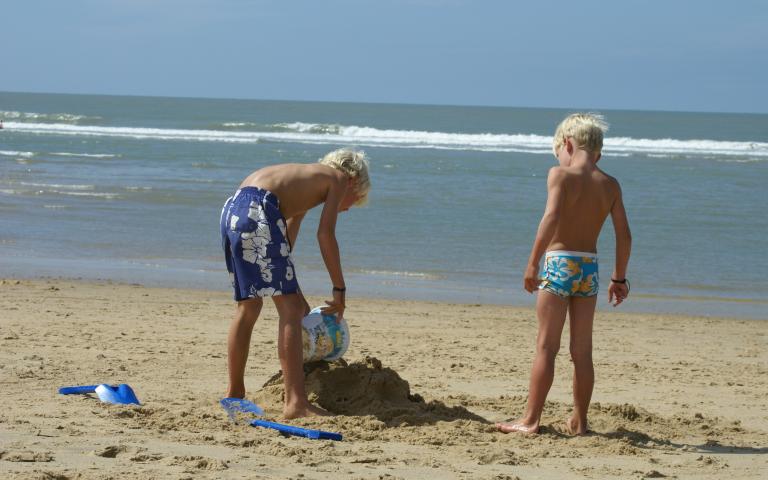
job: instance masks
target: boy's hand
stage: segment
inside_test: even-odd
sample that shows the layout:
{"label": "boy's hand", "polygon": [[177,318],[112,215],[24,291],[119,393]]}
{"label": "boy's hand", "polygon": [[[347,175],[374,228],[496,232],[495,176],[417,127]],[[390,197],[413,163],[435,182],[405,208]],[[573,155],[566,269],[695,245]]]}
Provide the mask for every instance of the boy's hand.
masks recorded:
{"label": "boy's hand", "polygon": [[534,293],[538,288],[540,282],[538,277],[539,269],[539,265],[529,265],[526,269],[524,276],[524,289],[530,293]]}
{"label": "boy's hand", "polygon": [[321,312],[324,314],[336,314],[336,323],[340,323],[343,318],[345,307],[345,292],[343,291],[333,290],[333,300],[324,302],[329,306],[321,308]]}
{"label": "boy's hand", "polygon": [[629,293],[629,289],[627,283],[618,283],[612,281],[609,286],[608,290],[609,302],[615,307],[622,303],[627,297]]}

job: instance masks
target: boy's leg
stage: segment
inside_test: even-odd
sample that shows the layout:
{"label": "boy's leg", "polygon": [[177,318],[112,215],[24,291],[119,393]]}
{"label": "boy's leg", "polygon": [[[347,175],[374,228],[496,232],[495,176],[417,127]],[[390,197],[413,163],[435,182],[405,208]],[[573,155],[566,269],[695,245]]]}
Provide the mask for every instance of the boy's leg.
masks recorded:
{"label": "boy's leg", "polygon": [[255,323],[260,313],[263,303],[262,298],[254,298],[238,302],[234,319],[231,323],[228,336],[228,361],[229,383],[227,397],[244,398],[245,394],[244,374],[247,361],[252,331]]}
{"label": "boy's leg", "polygon": [[295,418],[313,415],[328,415],[326,411],[314,406],[308,401],[304,383],[302,333],[301,323],[304,316],[305,306],[302,296],[295,294],[272,296],[279,315],[278,350],[284,381],[285,399],[283,415],[286,418]]}
{"label": "boy's leg", "polygon": [[569,311],[570,323],[570,352],[574,367],[573,385],[574,411],[572,416],[567,423],[568,430],[573,434],[583,434],[588,431],[587,416],[594,385],[594,371],[592,357],[592,338],[593,322],[597,298],[596,296],[571,298]]}
{"label": "boy's leg", "polygon": [[560,347],[560,339],[568,307],[568,301],[545,290],[539,290],[536,307],[539,326],[536,344],[536,352],[533,364],[529,386],[529,395],[525,413],[522,418],[512,423],[501,423],[497,424],[498,429],[505,433],[518,431],[526,433],[534,433],[538,431],[540,418],[548,392],[551,387],[554,375],[555,359]]}

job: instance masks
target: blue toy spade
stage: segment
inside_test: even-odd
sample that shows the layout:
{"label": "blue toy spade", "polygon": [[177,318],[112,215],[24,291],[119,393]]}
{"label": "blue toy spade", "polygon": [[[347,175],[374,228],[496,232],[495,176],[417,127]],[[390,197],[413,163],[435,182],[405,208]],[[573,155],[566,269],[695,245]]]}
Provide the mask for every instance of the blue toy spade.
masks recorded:
{"label": "blue toy spade", "polygon": [[[285,436],[292,435],[305,437],[311,439],[325,439],[338,441],[342,441],[342,435],[338,433],[309,429],[258,419],[255,419],[249,422],[251,426],[275,429]],[[236,413],[251,414],[258,416],[262,416],[264,412],[259,406],[245,399],[233,398],[224,398],[219,402],[225,410],[232,421],[236,423]]]}
{"label": "blue toy spade", "polygon": [[131,387],[126,384],[122,384],[115,386],[104,384],[98,385],[60,387],[58,393],[63,395],[76,394],[82,394],[95,393],[101,401],[114,404],[133,404],[140,405],[140,403]]}

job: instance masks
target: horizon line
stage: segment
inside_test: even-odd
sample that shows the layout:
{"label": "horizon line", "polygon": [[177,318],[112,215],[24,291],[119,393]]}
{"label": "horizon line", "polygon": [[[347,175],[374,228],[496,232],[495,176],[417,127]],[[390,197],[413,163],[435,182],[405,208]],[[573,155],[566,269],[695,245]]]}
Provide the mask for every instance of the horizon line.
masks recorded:
{"label": "horizon line", "polygon": [[260,101],[267,102],[292,102],[315,103],[357,104],[370,105],[416,106],[431,107],[472,108],[494,108],[503,109],[507,108],[520,109],[553,110],[579,112],[613,111],[618,112],[649,112],[672,113],[717,114],[730,115],[767,115],[768,111],[764,112],[722,111],[700,110],[663,110],[630,108],[614,108],[592,107],[587,108],[513,105],[456,104],[392,102],[359,101],[345,100],[290,99],[260,98],[245,98],[218,96],[178,96],[143,94],[87,93],[57,92],[0,90],[0,94],[52,95],[77,96],[93,96],[139,98],[156,98],[202,100]]}

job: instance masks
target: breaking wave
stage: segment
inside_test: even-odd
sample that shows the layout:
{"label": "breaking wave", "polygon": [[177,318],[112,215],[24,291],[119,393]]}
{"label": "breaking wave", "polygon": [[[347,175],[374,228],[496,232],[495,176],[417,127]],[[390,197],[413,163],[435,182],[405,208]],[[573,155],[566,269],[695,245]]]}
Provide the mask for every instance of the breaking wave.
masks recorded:
{"label": "breaking wave", "polygon": [[[82,136],[87,137],[119,137],[156,140],[247,143],[275,142],[369,146],[391,148],[465,150],[491,152],[519,152],[535,154],[551,154],[552,137],[535,134],[460,133],[408,130],[381,129],[370,127],[295,122],[268,125],[248,124],[261,130],[172,129],[78,125],[59,123],[8,122],[5,127],[9,130],[37,134]],[[768,143],[762,142],[727,141],[700,139],[689,140],[671,139],[651,139],[624,137],[610,137],[605,140],[604,154],[617,156],[638,155],[661,157],[677,157],[720,156],[760,159],[768,158]]]}

